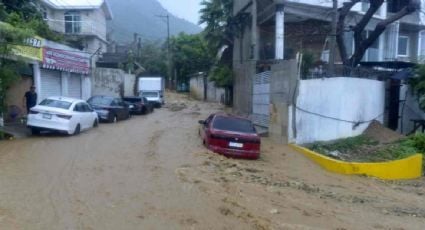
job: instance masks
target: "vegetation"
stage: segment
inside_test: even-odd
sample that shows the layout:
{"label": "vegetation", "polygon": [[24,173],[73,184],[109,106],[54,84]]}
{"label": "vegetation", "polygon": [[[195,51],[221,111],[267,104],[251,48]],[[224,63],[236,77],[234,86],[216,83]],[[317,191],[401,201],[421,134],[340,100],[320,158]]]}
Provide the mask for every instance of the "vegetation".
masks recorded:
{"label": "vegetation", "polygon": [[129,60],[132,59],[136,60],[146,71],[146,73],[164,76],[167,76],[167,58],[166,49],[160,41],[143,40],[140,50],[139,54],[129,54]]}
{"label": "vegetation", "polygon": [[[327,143],[323,142],[319,142],[306,146],[314,151],[333,158],[351,161],[372,162],[388,161],[402,159],[418,153],[425,154],[425,134],[421,133],[417,133],[401,140],[392,143],[382,144],[370,138],[363,135],[342,139],[332,142]],[[424,170],[425,168],[425,161],[424,163]]]}
{"label": "vegetation", "polygon": [[37,35],[41,36],[48,39],[56,40],[60,39],[54,33],[50,31],[47,25],[43,20],[35,4],[29,0],[16,1],[8,0],[3,0],[0,4],[0,115],[5,111],[6,107],[5,103],[6,91],[13,83],[19,79],[19,75],[18,71],[23,64],[20,60],[13,61],[8,58],[11,53],[14,46],[15,45],[23,44],[25,39]]}
{"label": "vegetation", "polygon": [[190,75],[195,73],[202,72],[208,72],[212,65],[214,60],[214,58],[209,51],[208,47],[206,42],[201,35],[189,35],[184,33],[180,33],[179,35],[171,39],[171,44],[173,57],[172,57],[174,65],[178,78],[177,80],[180,82],[188,82]]}
{"label": "vegetation", "polygon": [[425,65],[418,65],[416,69],[416,73],[414,78],[410,79],[410,82],[409,82],[413,90],[413,91],[417,96],[420,108],[425,111]]}
{"label": "vegetation", "polygon": [[[107,24],[111,32],[112,30],[111,36],[113,39],[121,43],[127,43],[133,41],[133,35],[135,32],[142,35],[144,39],[148,39],[152,41],[160,40],[163,41],[167,38],[167,26],[166,19],[157,17],[161,15],[165,16],[167,14],[167,10],[156,0],[122,1],[124,0],[108,0],[108,4],[109,4],[113,13],[114,17],[113,21]],[[195,24],[174,16],[170,14],[170,31],[171,35],[176,35],[182,31],[188,34],[196,34],[203,30]],[[182,4],[186,4],[186,1],[175,1]]]}
{"label": "vegetation", "polygon": [[[369,9],[364,13],[354,26],[349,26],[346,19],[352,8],[358,3],[363,1],[361,0],[351,0],[343,3],[341,8],[338,9],[339,14],[337,24],[337,42],[340,55],[345,66],[354,67],[359,64],[368,48],[371,47],[386,29],[388,25],[402,18],[407,15],[411,14],[420,10],[421,2],[420,0],[407,0],[403,1],[403,6],[398,11],[391,14],[385,19],[379,22],[374,29],[370,31],[368,36],[366,38],[364,35],[366,27],[384,3],[384,0],[369,0]],[[345,45],[345,40],[346,32],[352,32],[354,36],[354,50],[353,55],[349,55],[348,49]]]}

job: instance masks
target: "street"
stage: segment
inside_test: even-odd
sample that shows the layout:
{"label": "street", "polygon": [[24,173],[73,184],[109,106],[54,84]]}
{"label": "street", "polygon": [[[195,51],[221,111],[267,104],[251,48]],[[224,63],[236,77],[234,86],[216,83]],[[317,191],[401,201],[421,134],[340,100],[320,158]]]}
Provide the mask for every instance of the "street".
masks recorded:
{"label": "street", "polygon": [[190,100],[185,95],[167,94],[168,105],[147,116],[135,116],[129,120],[113,124],[102,124],[97,128],[72,137],[48,134],[17,140],[0,142],[0,229],[79,229],[83,230],[106,229],[309,229],[425,229],[425,181],[385,182],[365,177],[336,175],[323,170],[303,156],[286,146],[273,144],[266,137],[262,143],[262,157],[256,161],[228,159],[208,151],[202,146],[198,134],[198,120],[204,119],[211,113],[222,110],[221,105]]}

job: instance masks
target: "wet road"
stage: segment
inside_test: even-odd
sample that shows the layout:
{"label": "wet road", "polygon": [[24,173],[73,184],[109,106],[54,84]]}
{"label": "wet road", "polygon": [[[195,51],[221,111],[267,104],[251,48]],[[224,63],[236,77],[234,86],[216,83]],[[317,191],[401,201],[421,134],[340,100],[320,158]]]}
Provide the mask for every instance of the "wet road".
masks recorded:
{"label": "wet road", "polygon": [[423,181],[389,183],[361,177],[345,177],[325,172],[300,155],[284,146],[274,145],[264,139],[262,159],[255,161],[230,160],[208,152],[201,146],[197,133],[197,121],[220,109],[219,105],[188,100],[183,96],[172,94],[174,106],[157,110],[152,115],[136,117],[116,124],[103,124],[98,128],[73,137],[49,135],[0,143],[0,229],[80,229],[85,230],[100,229],[283,229],[422,229],[425,225],[425,187]]}

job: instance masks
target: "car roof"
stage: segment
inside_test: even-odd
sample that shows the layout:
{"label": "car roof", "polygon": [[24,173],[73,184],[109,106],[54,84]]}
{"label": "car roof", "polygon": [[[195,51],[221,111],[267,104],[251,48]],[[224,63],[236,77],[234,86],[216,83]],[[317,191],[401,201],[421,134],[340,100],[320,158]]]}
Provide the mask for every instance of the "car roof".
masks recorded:
{"label": "car roof", "polygon": [[85,102],[85,101],[80,99],[67,97],[58,96],[55,96],[46,98],[47,99],[54,100],[63,101],[71,103],[81,102]]}
{"label": "car roof", "polygon": [[97,98],[95,97],[105,98],[114,99],[119,97],[110,96],[100,95],[96,95],[91,97],[92,98]]}
{"label": "car roof", "polygon": [[227,113],[221,112],[217,113],[216,114],[215,112],[214,117],[218,117],[231,118],[243,120],[250,121],[251,123],[251,120],[243,117]]}

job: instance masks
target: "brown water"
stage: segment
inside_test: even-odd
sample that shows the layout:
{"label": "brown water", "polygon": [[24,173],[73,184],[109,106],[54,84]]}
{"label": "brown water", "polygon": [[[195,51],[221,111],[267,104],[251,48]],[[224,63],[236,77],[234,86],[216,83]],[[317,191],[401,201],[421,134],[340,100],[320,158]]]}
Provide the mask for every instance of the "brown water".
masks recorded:
{"label": "brown water", "polygon": [[263,155],[259,161],[230,160],[207,151],[200,144],[197,121],[220,109],[219,105],[188,100],[185,96],[170,94],[168,100],[175,103],[168,108],[160,109],[147,116],[140,116],[115,124],[103,124],[98,128],[74,137],[50,135],[0,143],[0,229],[83,229],[264,229],[425,229],[425,187],[423,181],[388,183],[366,178],[335,175],[324,171],[286,146],[272,144],[267,140],[263,140]]}

